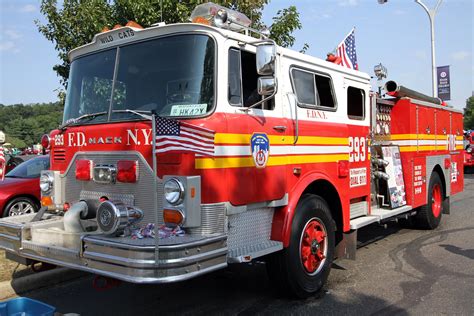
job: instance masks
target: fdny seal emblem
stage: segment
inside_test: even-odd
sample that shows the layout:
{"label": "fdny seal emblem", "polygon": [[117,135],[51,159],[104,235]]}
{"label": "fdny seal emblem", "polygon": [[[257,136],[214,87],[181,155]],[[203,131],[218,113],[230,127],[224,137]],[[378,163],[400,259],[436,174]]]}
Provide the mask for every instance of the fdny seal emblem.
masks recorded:
{"label": "fdny seal emblem", "polygon": [[257,168],[265,168],[266,164],[267,164],[270,150],[269,137],[264,133],[254,133],[251,138],[251,150],[254,162]]}

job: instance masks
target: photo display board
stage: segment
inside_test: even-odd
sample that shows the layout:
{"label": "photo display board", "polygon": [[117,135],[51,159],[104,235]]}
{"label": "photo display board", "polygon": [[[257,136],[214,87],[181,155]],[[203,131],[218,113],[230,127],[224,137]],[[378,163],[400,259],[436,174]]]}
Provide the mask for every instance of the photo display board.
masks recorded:
{"label": "photo display board", "polygon": [[398,146],[383,146],[382,151],[383,159],[390,163],[385,167],[385,172],[389,175],[389,179],[387,181],[388,192],[390,200],[390,204],[392,208],[400,207],[406,205],[406,196],[403,175],[402,164],[400,155],[400,151]]}

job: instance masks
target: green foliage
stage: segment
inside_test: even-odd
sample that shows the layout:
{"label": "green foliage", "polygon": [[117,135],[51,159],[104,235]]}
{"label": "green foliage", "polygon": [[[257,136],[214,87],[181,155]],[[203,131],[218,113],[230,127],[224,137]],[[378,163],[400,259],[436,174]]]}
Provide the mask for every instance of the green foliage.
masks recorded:
{"label": "green foliage", "polygon": [[[200,0],[116,0],[112,1],[106,0],[64,0],[58,5],[58,0],[42,0],[40,9],[47,21],[45,25],[35,21],[39,31],[49,40],[55,44],[55,48],[62,63],[54,66],[53,68],[61,79],[61,83],[66,87],[69,74],[70,65],[67,54],[70,50],[90,42],[95,34],[99,33],[106,26],[110,28],[117,24],[123,25],[130,21],[135,21],[144,27],[148,27],[155,23],[162,21],[167,23],[188,22],[192,11],[197,5],[204,2]],[[271,36],[280,46],[289,47],[294,44],[295,38],[291,34],[296,30],[302,28],[295,5],[278,12],[271,26]],[[262,16],[262,10],[269,0],[215,0],[214,2],[239,11],[247,15],[253,22],[252,27],[256,29],[263,29]],[[303,52],[308,48],[306,43]]]}
{"label": "green foliage", "polygon": [[11,143],[14,147],[23,148],[40,142],[41,136],[58,127],[62,120],[63,106],[59,101],[55,103],[29,104],[30,105],[16,104],[9,106],[0,105],[0,125],[7,138],[7,142]]}
{"label": "green foliage", "polygon": [[466,106],[464,109],[464,129],[466,130],[470,130],[468,129],[474,130],[474,96],[470,96],[466,101]]}

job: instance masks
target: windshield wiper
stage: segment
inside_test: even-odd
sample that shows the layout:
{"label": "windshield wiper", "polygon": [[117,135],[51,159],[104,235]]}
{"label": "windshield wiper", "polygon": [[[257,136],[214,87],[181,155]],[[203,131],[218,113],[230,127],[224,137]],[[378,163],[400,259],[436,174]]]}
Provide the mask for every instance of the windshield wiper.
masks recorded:
{"label": "windshield wiper", "polygon": [[102,112],[99,112],[95,113],[85,114],[76,118],[71,119],[66,122],[66,123],[59,126],[59,128],[62,132],[63,131],[68,127],[79,122],[84,119],[88,119],[91,120],[95,118],[96,117],[108,114],[107,110]]}
{"label": "windshield wiper", "polygon": [[134,110],[126,109],[124,110],[112,110],[112,113],[131,113],[141,117],[148,120],[150,120],[153,118],[150,116],[144,114],[153,114],[153,112],[152,111],[142,110]]}

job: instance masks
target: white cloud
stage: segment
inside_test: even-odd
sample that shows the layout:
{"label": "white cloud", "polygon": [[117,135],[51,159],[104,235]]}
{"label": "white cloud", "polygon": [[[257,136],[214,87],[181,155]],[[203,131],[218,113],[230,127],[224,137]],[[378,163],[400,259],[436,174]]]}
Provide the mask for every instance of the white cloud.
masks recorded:
{"label": "white cloud", "polygon": [[426,51],[420,50],[418,50],[414,52],[414,56],[418,59],[425,60],[428,58],[428,55]]}
{"label": "white cloud", "polygon": [[10,41],[5,41],[7,42],[0,43],[0,51],[10,51],[15,50],[15,46],[14,42]]}
{"label": "white cloud", "polygon": [[471,55],[471,53],[467,51],[459,51],[451,54],[451,56],[454,60],[458,61],[462,61],[470,57]]}
{"label": "white cloud", "polygon": [[358,4],[358,0],[340,0],[338,3],[339,6],[357,6]]}
{"label": "white cloud", "polygon": [[13,29],[8,29],[4,31],[5,34],[8,38],[13,39],[18,39],[22,37],[22,35],[17,31]]}
{"label": "white cloud", "polygon": [[19,11],[25,13],[35,12],[36,10],[36,6],[31,4],[27,4],[27,5],[22,6]]}

